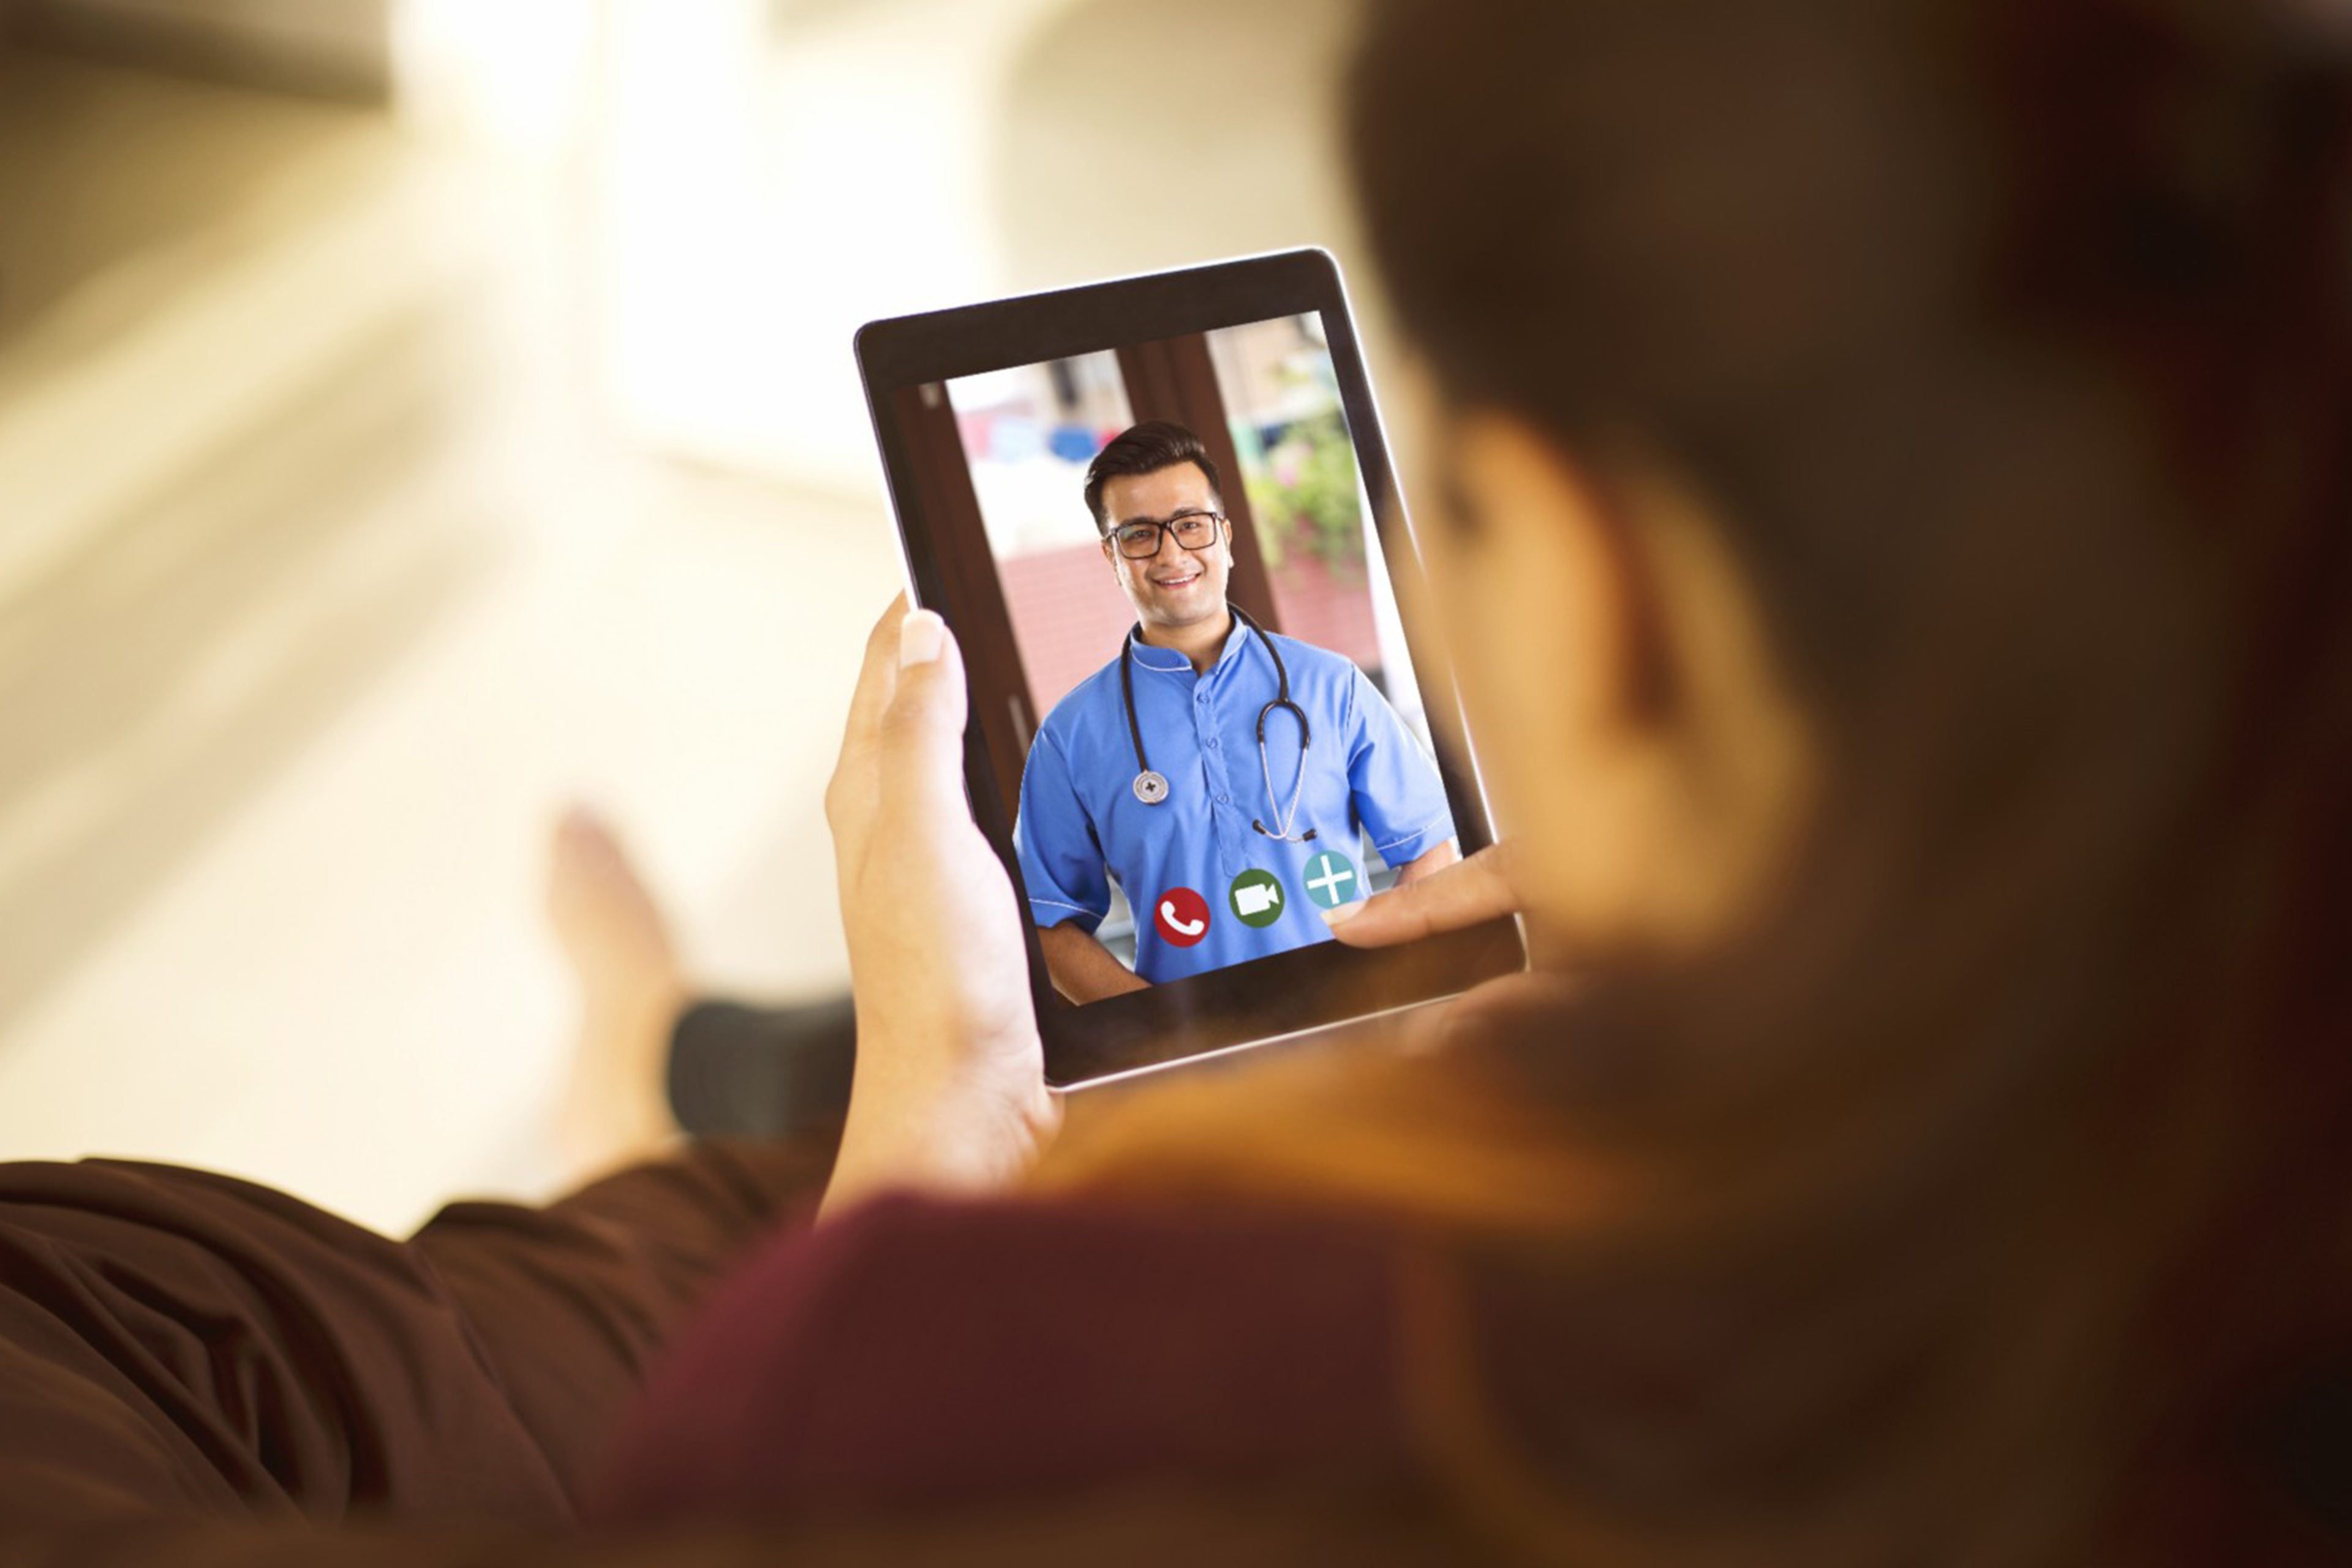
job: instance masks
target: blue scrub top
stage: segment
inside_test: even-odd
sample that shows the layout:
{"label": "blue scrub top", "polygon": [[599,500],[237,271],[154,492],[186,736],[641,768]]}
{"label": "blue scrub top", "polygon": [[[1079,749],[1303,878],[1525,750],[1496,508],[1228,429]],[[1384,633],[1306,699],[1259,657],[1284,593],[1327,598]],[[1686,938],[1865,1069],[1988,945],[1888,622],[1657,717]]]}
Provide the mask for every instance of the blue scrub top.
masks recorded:
{"label": "blue scrub top", "polygon": [[[1356,862],[1363,830],[1385,862],[1401,866],[1454,837],[1453,818],[1435,767],[1395,710],[1347,657],[1271,633],[1288,671],[1292,695],[1313,730],[1293,833],[1318,832],[1308,844],[1283,843],[1253,829],[1253,818],[1274,829],[1276,805],[1286,808],[1303,763],[1296,719],[1281,708],[1266,714],[1265,751],[1277,802],[1270,804],[1256,739],[1257,714],[1277,693],[1276,670],[1258,633],[1237,620],[1215,664],[1197,677],[1183,654],[1136,642],[1131,650],[1136,715],[1150,766],[1169,780],[1169,795],[1155,806],[1140,803],[1131,790],[1138,770],[1123,705],[1117,658],[1056,703],[1033,742],[1024,768],[1014,838],[1034,921],[1042,928],[1074,921],[1090,933],[1108,911],[1115,878],[1136,913],[1138,973],[1160,983],[1332,939],[1305,881],[1309,863],[1328,850]],[[1166,940],[1153,915],[1169,890],[1192,889],[1210,911],[1206,934],[1189,947]],[[1237,917],[1229,895],[1236,876],[1256,868],[1282,882],[1280,915],[1255,927]]]}

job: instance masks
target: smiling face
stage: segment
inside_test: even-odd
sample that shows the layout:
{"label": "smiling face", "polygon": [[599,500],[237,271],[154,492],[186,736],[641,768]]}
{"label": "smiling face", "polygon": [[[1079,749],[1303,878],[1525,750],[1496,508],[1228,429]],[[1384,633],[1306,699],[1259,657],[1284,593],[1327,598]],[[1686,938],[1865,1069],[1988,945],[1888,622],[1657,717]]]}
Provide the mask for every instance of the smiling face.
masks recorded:
{"label": "smiling face", "polygon": [[[1157,555],[1132,560],[1120,553],[1114,541],[1107,537],[1101,546],[1147,634],[1197,626],[1223,615],[1232,560],[1229,529],[1220,526],[1215,542],[1199,550],[1186,550],[1163,530]],[[1136,520],[1166,521],[1185,511],[1221,511],[1221,503],[1202,469],[1188,460],[1143,475],[1115,477],[1104,484],[1101,505],[1111,531]]]}

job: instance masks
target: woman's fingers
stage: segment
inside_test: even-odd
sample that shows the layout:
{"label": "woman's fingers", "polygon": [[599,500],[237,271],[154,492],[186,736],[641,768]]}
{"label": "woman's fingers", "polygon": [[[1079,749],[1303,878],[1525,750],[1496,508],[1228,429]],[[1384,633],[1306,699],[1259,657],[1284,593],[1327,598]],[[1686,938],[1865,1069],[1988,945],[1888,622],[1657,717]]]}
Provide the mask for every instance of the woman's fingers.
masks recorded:
{"label": "woman's fingers", "polygon": [[894,689],[876,730],[877,791],[884,810],[926,814],[916,820],[931,820],[928,814],[944,813],[960,826],[970,817],[962,788],[962,738],[966,719],[965,674],[956,642],[940,616],[926,609],[908,612],[899,623]]}
{"label": "woman's fingers", "polygon": [[895,597],[870,630],[845,729],[842,747],[825,796],[826,815],[837,837],[856,829],[872,809],[877,788],[875,756],[878,731],[896,689],[899,647],[899,626],[908,612],[904,592]]}
{"label": "woman's fingers", "polygon": [[1334,925],[1335,935],[1343,942],[1362,947],[1396,945],[1435,933],[1468,927],[1517,910],[1521,903],[1510,879],[1511,858],[1507,844],[1498,844],[1408,884],[1386,889],[1346,914]]}
{"label": "woman's fingers", "polygon": [[878,1188],[908,1183],[967,1189],[1001,1187],[1024,1171],[1054,1130],[1059,1110],[1045,1089],[1024,951],[1026,922],[1005,871],[971,819],[962,786],[967,679],[955,640],[937,614],[897,605],[875,629],[827,804],[836,839],[843,912],[857,1009],[859,1059],[840,1155],[825,1201],[828,1213]]}
{"label": "woman's fingers", "polygon": [[1505,1036],[1517,1030],[1556,1021],[1577,996],[1580,984],[1575,977],[1556,972],[1533,970],[1488,981],[1442,1005],[1416,1010],[1404,1017],[1399,1041],[1408,1051],[1442,1050],[1456,1042]]}

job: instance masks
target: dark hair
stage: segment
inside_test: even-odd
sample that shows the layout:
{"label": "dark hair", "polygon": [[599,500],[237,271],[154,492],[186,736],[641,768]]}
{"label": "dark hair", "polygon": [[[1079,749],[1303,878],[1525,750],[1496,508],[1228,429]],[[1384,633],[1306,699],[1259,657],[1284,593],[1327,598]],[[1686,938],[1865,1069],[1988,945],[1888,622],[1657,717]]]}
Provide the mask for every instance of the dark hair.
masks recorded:
{"label": "dark hair", "polygon": [[1102,506],[1101,494],[1109,479],[1149,475],[1182,463],[1192,463],[1202,472],[1213,495],[1222,497],[1221,474],[1199,437],[1184,426],[1163,420],[1149,420],[1131,426],[1107,444],[1088,466],[1084,495],[1087,506],[1097,523],[1098,533],[1108,534],[1109,523]]}
{"label": "dark hair", "polygon": [[[1539,1255],[1562,1300],[1556,1366],[1508,1368],[1523,1473],[1486,1491],[1546,1499],[1589,1560],[1861,1561],[2254,1556],[2296,1529],[2298,1468],[2347,1442],[2346,1407],[2289,1454],[2291,1416],[2352,1367],[2347,1244],[2352,1224],[2352,44],[2319,6],[2195,0],[1381,0],[1351,82],[1350,149],[1368,231],[1400,321],[1456,405],[1507,409],[1549,435],[1610,499],[1612,474],[1661,459],[1708,500],[1826,748],[1827,794],[1783,894],[1743,941],[1670,975],[1599,974],[1576,1006],[1470,1048],[1451,1066],[1556,1107],[1563,1141],[1643,1172],[1644,1200],[1597,1235],[1556,1235]],[[1531,1415],[1527,1386],[1572,1393]]]}

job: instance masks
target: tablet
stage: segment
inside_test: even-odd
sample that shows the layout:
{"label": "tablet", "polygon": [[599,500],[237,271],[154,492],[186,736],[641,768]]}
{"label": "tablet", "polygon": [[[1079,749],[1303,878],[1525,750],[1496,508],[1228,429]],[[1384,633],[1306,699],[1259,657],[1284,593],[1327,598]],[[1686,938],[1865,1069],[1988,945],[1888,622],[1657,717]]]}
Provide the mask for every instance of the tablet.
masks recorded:
{"label": "tablet", "polygon": [[1440,649],[1401,613],[1398,586],[1419,570],[1336,261],[1308,248],[870,322],[856,345],[913,596],[954,628],[970,674],[965,782],[976,823],[1005,864],[1026,918],[1031,983],[1050,1084],[1069,1089],[1433,1001],[1526,965],[1522,931],[1508,919],[1390,949],[1357,951],[1331,938],[1328,912],[1489,843],[1490,831]]}

